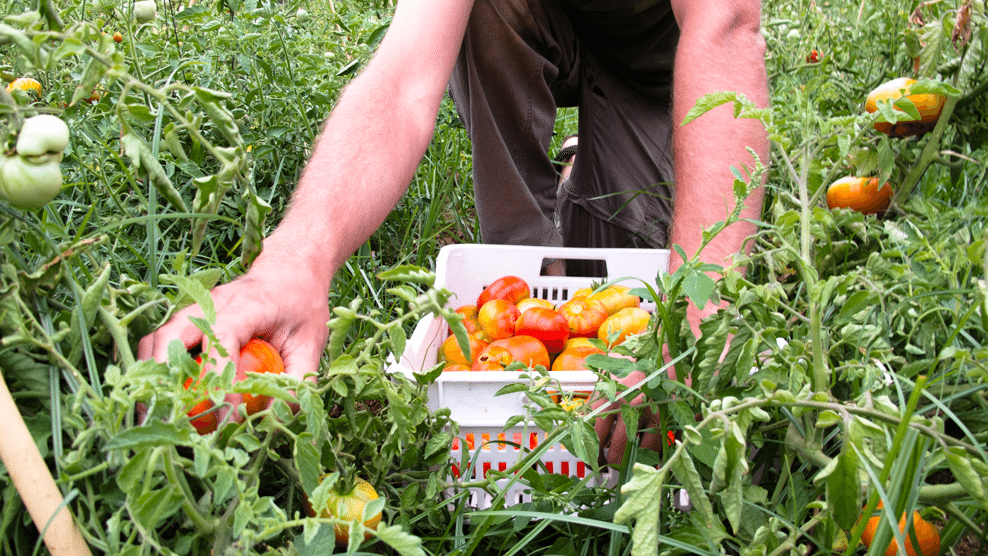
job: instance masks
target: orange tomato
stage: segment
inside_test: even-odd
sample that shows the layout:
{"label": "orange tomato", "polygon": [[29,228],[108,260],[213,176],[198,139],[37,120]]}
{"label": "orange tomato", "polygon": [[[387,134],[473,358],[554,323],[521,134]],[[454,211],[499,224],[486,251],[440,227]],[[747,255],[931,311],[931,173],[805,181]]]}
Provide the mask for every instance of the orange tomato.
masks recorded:
{"label": "orange tomato", "polygon": [[522,278],[508,275],[497,279],[484,289],[478,298],[477,307],[481,308],[489,301],[493,299],[503,299],[515,304],[523,299],[530,297],[530,289],[527,283]]}
{"label": "orange tomato", "polygon": [[460,364],[461,365],[469,366],[475,358],[488,344],[469,335],[470,349],[469,357],[463,353],[455,336],[450,336],[440,345],[439,354],[440,361],[450,365]]}
{"label": "orange tomato", "polygon": [[612,336],[616,336],[613,341],[612,346],[622,343],[627,336],[633,334],[639,334],[645,332],[648,328],[650,317],[649,313],[639,307],[628,307],[620,310],[608,317],[599,328],[597,337],[604,342],[609,342]]}
{"label": "orange tomato", "polygon": [[[199,435],[208,434],[216,430],[218,426],[218,420],[215,412],[211,412],[190,420]],[[194,404],[192,408],[187,411],[187,415],[191,418],[201,414],[213,408],[215,404],[207,397],[205,397]],[[199,383],[198,379],[193,386],[193,378],[188,377],[183,385],[186,390],[192,389],[195,392],[199,390]],[[201,357],[197,357],[196,361],[201,364]],[[205,372],[204,368],[200,374],[200,378]]]}
{"label": "orange tomato", "polygon": [[592,354],[602,354],[606,352],[592,345],[579,345],[574,347],[568,347],[558,354],[552,364],[551,371],[565,371],[588,370],[585,363],[585,358]]}
{"label": "orange tomato", "polygon": [[635,308],[640,307],[640,299],[636,296],[628,294],[631,288],[624,286],[615,284],[610,286],[599,292],[589,295],[588,299],[600,301],[607,308],[608,313],[612,315],[625,308]]}
{"label": "orange tomato", "polygon": [[563,350],[565,343],[569,337],[569,330],[567,318],[554,309],[549,309],[542,307],[534,307],[522,312],[515,325],[515,335],[526,335],[531,336],[541,341],[550,353],[557,353]]}
{"label": "orange tomato", "polygon": [[875,122],[874,127],[879,131],[893,137],[902,137],[921,134],[932,130],[940,116],[946,100],[943,95],[933,94],[909,94],[909,89],[917,80],[903,77],[891,80],[878,86],[868,94],[865,105],[866,112],[873,113],[878,111],[878,101],[889,100],[894,101],[900,98],[905,94],[909,100],[913,102],[921,116],[921,120],[901,121],[895,124],[887,122]]}
{"label": "orange tomato", "polygon": [[[917,510],[913,512],[913,527],[919,544],[920,552],[916,551],[910,534],[906,532],[906,514],[902,516],[899,522],[899,529],[903,536],[906,543],[906,553],[910,556],[937,556],[940,551],[940,538],[938,529],[923,519]],[[865,547],[870,547],[881,516],[876,515],[869,518],[862,534],[861,540]],[[894,536],[885,552],[885,556],[895,556],[898,551],[898,545]],[[879,500],[878,509],[883,508],[883,503]]]}
{"label": "orange tomato", "polygon": [[595,337],[600,327],[609,315],[605,306],[599,301],[582,298],[575,298],[560,306],[559,311],[567,318],[571,337]]}
{"label": "orange tomato", "polygon": [[516,321],[520,317],[520,313],[515,305],[508,300],[497,298],[487,302],[479,309],[478,320],[486,336],[492,341],[507,338],[514,335]]}
{"label": "orange tomato", "polygon": [[119,32],[115,32],[112,36],[112,38],[115,42],[120,43],[123,41],[123,35]]}
{"label": "orange tomato", "polygon": [[[487,337],[478,319],[478,315],[479,311],[477,307],[473,305],[463,305],[454,311],[464,316],[463,317],[462,323],[470,336],[482,341],[487,342]],[[449,330],[447,334],[452,335],[452,330]]]}
{"label": "orange tomato", "polygon": [[886,210],[890,205],[893,192],[891,186],[887,183],[879,187],[878,178],[858,177],[852,177],[848,176],[837,180],[830,185],[827,190],[827,203],[829,208],[849,208],[865,214],[875,214]]}
{"label": "orange tomato", "polygon": [[37,80],[29,77],[21,77],[16,79],[15,79],[7,85],[6,90],[8,92],[12,92],[13,90],[18,89],[33,93],[36,95],[40,95],[42,91],[42,86]]}
{"label": "orange tomato", "polygon": [[[269,343],[259,338],[253,338],[241,348],[239,365],[236,370],[237,382],[247,378],[246,372],[258,373],[268,373],[279,374],[285,371],[284,363],[278,351]],[[243,398],[248,416],[264,410],[271,397],[264,395],[257,395],[245,393]]]}
{"label": "orange tomato", "polygon": [[466,371],[467,372],[471,371],[471,367],[467,365],[461,364],[450,364],[443,367],[443,372],[462,372]]}
{"label": "orange tomato", "polygon": [[596,348],[596,346],[591,342],[591,338],[587,337],[577,337],[575,338],[570,338],[566,343],[564,347],[564,351],[576,347],[581,347],[583,346]]}
{"label": "orange tomato", "polygon": [[530,368],[541,365],[547,369],[550,369],[550,361],[548,352],[544,344],[536,338],[525,335],[521,335],[495,341],[488,345],[476,358],[471,368],[472,371],[483,371],[502,370],[513,362],[521,362]]}

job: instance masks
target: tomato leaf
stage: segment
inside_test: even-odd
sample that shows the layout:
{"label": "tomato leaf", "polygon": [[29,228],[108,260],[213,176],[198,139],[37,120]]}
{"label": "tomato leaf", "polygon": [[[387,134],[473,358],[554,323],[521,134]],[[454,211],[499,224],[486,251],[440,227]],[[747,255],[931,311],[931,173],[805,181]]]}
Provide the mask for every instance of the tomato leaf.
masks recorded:
{"label": "tomato leaf", "polygon": [[163,488],[147,492],[138,498],[132,510],[132,515],[146,528],[153,529],[162,521],[166,519],[178,511],[182,504],[184,497],[178,485],[168,484]]}
{"label": "tomato leaf", "polygon": [[988,495],[986,495],[985,480],[974,468],[967,453],[963,448],[954,446],[948,449],[945,453],[948,465],[957,480],[982,508],[988,509]]}
{"label": "tomato leaf", "polygon": [[635,463],[631,480],[621,487],[621,492],[626,498],[614,516],[614,523],[620,525],[635,519],[635,526],[632,530],[632,555],[637,556],[654,556],[658,554],[659,544],[658,540],[661,514],[662,491],[666,473],[652,467]]}
{"label": "tomato leaf", "polygon": [[173,423],[167,423],[157,420],[151,420],[146,424],[123,430],[112,437],[108,440],[105,449],[118,451],[135,450],[151,446],[186,445],[190,443],[192,429],[188,427],[181,427]]}

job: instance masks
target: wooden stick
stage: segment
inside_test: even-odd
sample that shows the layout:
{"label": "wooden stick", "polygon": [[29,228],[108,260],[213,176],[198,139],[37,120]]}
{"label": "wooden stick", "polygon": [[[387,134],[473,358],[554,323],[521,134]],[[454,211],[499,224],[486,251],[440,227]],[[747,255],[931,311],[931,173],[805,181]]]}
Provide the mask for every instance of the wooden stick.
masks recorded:
{"label": "wooden stick", "polygon": [[50,473],[23,419],[16,406],[1,373],[0,376],[0,429],[3,433],[0,437],[0,456],[20,495],[39,531],[44,531],[44,541],[52,556],[92,556],[89,547],[74,523],[67,507],[61,506],[63,498]]}

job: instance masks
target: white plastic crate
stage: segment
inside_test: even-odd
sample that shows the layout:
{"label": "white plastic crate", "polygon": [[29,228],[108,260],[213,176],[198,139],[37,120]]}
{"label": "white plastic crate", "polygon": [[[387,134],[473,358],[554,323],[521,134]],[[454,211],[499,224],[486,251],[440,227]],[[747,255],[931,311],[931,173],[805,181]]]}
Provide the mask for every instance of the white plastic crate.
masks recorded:
{"label": "white plastic crate", "polygon": [[[532,296],[549,300],[559,305],[571,298],[571,293],[603,279],[625,278],[618,283],[634,288],[646,283],[653,286],[659,270],[668,268],[669,250],[561,248],[498,245],[464,244],[447,246],[441,249],[436,263],[437,287],[445,287],[457,296],[450,302],[454,307],[475,302],[484,288],[497,278],[511,274],[523,278],[532,289]],[[519,372],[449,372],[441,374],[428,390],[430,409],[450,408],[452,419],[460,424],[460,435],[466,442],[455,442],[451,455],[454,461],[459,461],[462,449],[472,449],[478,463],[465,480],[479,478],[491,470],[505,470],[524,455],[524,450],[534,448],[547,435],[533,424],[523,423],[506,430],[504,426],[510,417],[525,414],[528,400],[523,393],[494,396],[503,386],[524,380]],[[400,372],[411,378],[413,373],[428,371],[436,365],[439,347],[448,334],[448,324],[441,318],[429,315],[417,324],[400,360],[391,366],[389,372]],[[601,260],[606,263],[607,276],[591,277],[541,276],[544,259],[570,259]],[[547,471],[584,478],[591,468],[559,444],[550,447],[540,458]],[[565,392],[593,391],[596,376],[590,371],[550,372],[552,380]],[[524,484],[516,483],[508,488],[506,506],[531,500]],[[479,509],[488,508],[490,496],[481,490],[473,493],[471,505]],[[501,443],[498,439],[520,445],[521,449]]]}

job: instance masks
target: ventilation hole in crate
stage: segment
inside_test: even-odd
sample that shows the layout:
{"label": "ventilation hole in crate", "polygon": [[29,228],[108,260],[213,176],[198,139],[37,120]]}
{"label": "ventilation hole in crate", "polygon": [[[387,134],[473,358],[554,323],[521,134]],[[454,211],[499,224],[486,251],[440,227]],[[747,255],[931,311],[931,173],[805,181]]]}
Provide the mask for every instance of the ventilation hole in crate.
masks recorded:
{"label": "ventilation hole in crate", "polygon": [[454,464],[451,466],[451,470],[453,477],[459,479],[460,477],[460,471],[458,466]]}
{"label": "ventilation hole in crate", "polygon": [[560,473],[564,475],[569,475],[569,462],[563,461],[564,462],[560,462]]}
{"label": "ventilation hole in crate", "polygon": [[579,461],[578,463],[577,461],[577,477],[582,478],[586,477],[586,465],[583,461]]}
{"label": "ventilation hole in crate", "polygon": [[486,451],[490,450],[490,433],[482,433],[481,436],[482,449]]}
{"label": "ventilation hole in crate", "polygon": [[498,470],[502,472],[506,471],[507,467],[507,463],[505,462],[499,462],[498,465]]}
{"label": "ventilation hole in crate", "polygon": [[553,462],[546,462],[545,464],[547,472],[551,474],[551,473],[555,472],[553,470]]}
{"label": "ventilation hole in crate", "polygon": [[539,441],[538,440],[538,435],[535,433],[530,433],[529,444],[530,449],[535,449],[538,445]]}
{"label": "ventilation hole in crate", "polygon": [[486,479],[487,474],[491,469],[491,463],[489,462],[484,462],[482,465],[483,473],[483,477],[485,477]]}

